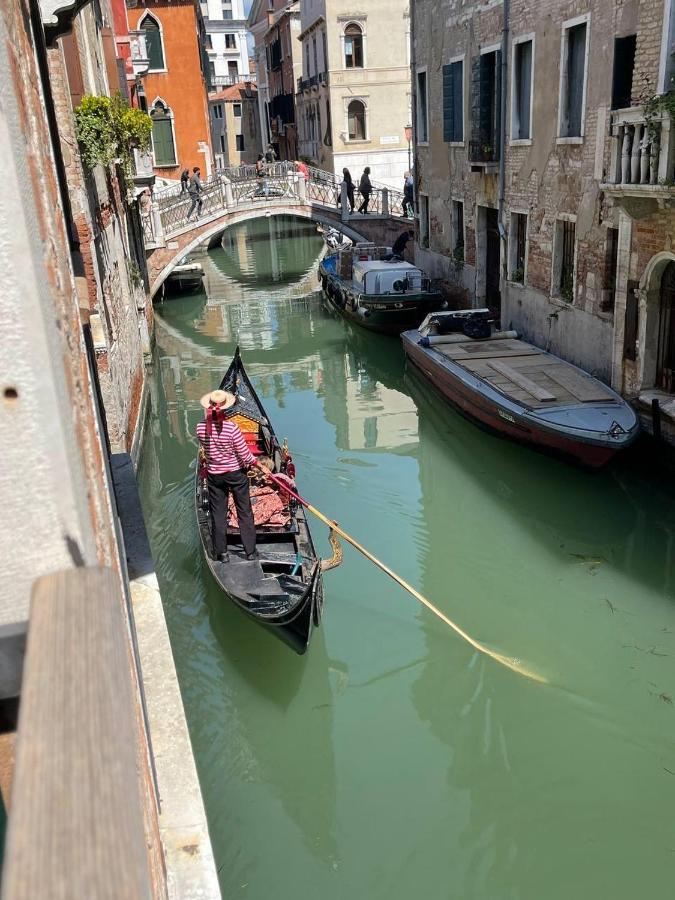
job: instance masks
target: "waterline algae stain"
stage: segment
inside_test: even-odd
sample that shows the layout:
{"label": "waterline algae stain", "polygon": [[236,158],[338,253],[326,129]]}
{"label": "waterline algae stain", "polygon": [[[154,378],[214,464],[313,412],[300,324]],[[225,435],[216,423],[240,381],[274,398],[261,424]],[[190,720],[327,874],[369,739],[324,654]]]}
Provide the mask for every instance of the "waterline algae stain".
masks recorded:
{"label": "waterline algae stain", "polygon": [[[157,308],[157,345],[152,380],[152,408],[141,467],[142,492],[224,895],[261,900],[320,896],[326,900],[470,900],[669,897],[675,840],[673,821],[675,710],[666,698],[675,698],[674,479],[633,453],[606,472],[591,475],[481,432],[448,409],[405,367],[397,341],[349,329],[320,303],[315,275],[322,244],[307,222],[265,219],[229,231],[223,248],[201,258],[208,295],[178,297]],[[280,437],[288,436],[304,494],[488,647],[517,656],[551,680],[545,687],[515,676],[452,637],[449,630],[346,545],[343,565],[327,574],[324,619],[305,658],[298,658],[224,602],[205,572],[193,523],[194,428],[201,414],[197,398],[217,384],[237,344]],[[317,551],[330,557],[327,534],[316,526]]]}

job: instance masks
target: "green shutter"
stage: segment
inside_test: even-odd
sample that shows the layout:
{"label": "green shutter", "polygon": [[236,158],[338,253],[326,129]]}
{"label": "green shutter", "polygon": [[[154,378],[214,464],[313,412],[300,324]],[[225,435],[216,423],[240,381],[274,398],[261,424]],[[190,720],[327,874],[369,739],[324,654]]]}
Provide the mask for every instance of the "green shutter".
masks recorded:
{"label": "green shutter", "polygon": [[152,136],[155,165],[158,166],[175,165],[176,161],[172,129],[171,120],[167,118],[154,118],[153,123]]}
{"label": "green shutter", "polygon": [[160,69],[164,69],[164,60],[161,33],[158,26],[152,19],[146,18],[143,22],[141,26],[145,34],[146,44],[150,70]]}
{"label": "green shutter", "polygon": [[463,141],[463,65],[460,60],[451,64],[443,66],[443,141],[454,142]]}

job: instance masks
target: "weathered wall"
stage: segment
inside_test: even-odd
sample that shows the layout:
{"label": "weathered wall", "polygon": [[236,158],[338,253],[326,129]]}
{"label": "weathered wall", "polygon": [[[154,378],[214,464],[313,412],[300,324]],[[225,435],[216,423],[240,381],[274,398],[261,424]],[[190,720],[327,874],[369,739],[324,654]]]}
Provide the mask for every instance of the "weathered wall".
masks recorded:
{"label": "weathered wall", "polygon": [[[129,27],[134,30],[147,10],[161,23],[166,72],[150,72],[142,77],[149,110],[156,99],[161,98],[170,108],[174,117],[174,130],[177,161],[175,166],[156,167],[156,172],[164,178],[178,179],[183,168],[201,167],[203,176],[206,170],[205,154],[211,160],[211,147],[206,86],[202,74],[195,0],[144,0],[143,4],[128,9]],[[206,144],[208,155],[200,152],[199,143]]]}
{"label": "weathered wall", "polygon": [[[626,0],[620,4],[599,0],[540,0],[536,3],[514,0],[510,3],[510,40],[508,53],[506,166],[504,226],[508,234],[511,211],[528,214],[528,245],[525,286],[501,278],[503,320],[531,339],[615,383],[614,312],[602,308],[606,296],[605,267],[608,226],[619,227],[619,207],[601,190],[610,166],[609,112],[611,103],[614,38],[637,32],[637,46],[632,95],[637,104],[657,91],[663,0]],[[427,68],[429,146],[417,146],[418,189],[429,196],[429,253],[419,255],[430,263],[434,273],[471,290],[476,303],[483,304],[485,284],[484,246],[478,239],[477,206],[498,207],[498,175],[473,173],[467,156],[471,137],[471,63],[483,48],[501,44],[503,5],[499,0],[478,0],[470,4],[453,0],[420,0],[415,4],[414,41],[414,66]],[[558,140],[558,105],[562,26],[565,21],[587,13],[591,14],[584,131],[582,139]],[[534,34],[532,131],[530,141],[511,142],[512,45],[516,39]],[[442,65],[464,54],[464,141],[458,147],[443,141]],[[576,267],[572,303],[553,298],[552,273],[556,221],[561,215],[576,219]],[[655,209],[633,233],[630,255],[631,277],[638,277],[645,259],[666,242],[673,229],[672,214],[659,219]],[[453,260],[451,201],[464,201],[465,265],[458,269]],[[502,264],[508,246],[501,240]],[[623,307],[617,306],[616,317],[623,315]]]}
{"label": "weathered wall", "polygon": [[[91,173],[85,172],[78,152],[70,86],[60,42],[49,54],[50,77],[68,183],[73,220],[79,244],[75,259],[78,270],[78,294],[85,321],[90,321],[97,355],[97,363],[111,445],[117,450],[130,450],[138,421],[144,385],[144,352],[148,352],[151,311],[144,282],[145,264],[143,249],[135,240],[131,218],[138,215],[136,204],[128,205],[125,187],[114,167],[106,170],[99,166]],[[96,21],[92,10],[86,7],[77,18],[72,38],[79,51],[79,75],[86,93],[106,95],[109,91],[102,59],[102,49]]]}

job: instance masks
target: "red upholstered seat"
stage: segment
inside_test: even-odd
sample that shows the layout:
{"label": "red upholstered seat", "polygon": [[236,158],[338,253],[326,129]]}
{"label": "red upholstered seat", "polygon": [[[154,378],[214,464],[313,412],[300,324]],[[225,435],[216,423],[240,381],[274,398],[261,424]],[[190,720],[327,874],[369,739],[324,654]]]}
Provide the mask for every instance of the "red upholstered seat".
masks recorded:
{"label": "red upholstered seat", "polygon": [[243,436],[246,443],[251,452],[255,455],[261,455],[263,451],[258,444],[258,435],[253,432],[244,432]]}

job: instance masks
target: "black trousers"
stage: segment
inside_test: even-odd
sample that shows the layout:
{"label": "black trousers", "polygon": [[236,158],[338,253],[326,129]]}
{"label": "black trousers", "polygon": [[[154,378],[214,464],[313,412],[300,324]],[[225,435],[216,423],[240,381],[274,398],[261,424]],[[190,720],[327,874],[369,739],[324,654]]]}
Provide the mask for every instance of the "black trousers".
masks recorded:
{"label": "black trousers", "polygon": [[256,536],[253,513],[251,503],[249,481],[246,469],[220,474],[208,474],[208,492],[212,523],[212,536],[214,557],[227,551],[227,519],[228,497],[231,491],[237,512],[242,543],[245,553],[250,554],[256,550]]}
{"label": "black trousers", "polygon": [[362,202],[359,208],[359,212],[366,214],[368,210],[368,208],[370,197],[370,192],[364,193],[363,191],[361,195],[362,197]]}

